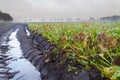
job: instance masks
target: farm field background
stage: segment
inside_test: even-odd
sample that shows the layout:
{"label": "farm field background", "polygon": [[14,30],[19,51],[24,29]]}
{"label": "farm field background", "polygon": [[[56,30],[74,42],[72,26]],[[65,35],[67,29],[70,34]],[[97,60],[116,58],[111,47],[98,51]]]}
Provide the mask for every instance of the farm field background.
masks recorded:
{"label": "farm field background", "polygon": [[[50,43],[55,45],[57,47],[52,51],[54,52],[54,56],[56,56],[59,50],[62,57],[60,61],[60,64],[62,64],[68,59],[72,61],[72,63],[77,62],[75,63],[79,63],[85,66],[84,69],[84,70],[88,70],[92,68],[93,66],[99,70],[103,76],[104,76],[112,80],[120,80],[120,40],[120,22],[83,22],[79,23],[29,23],[29,27],[31,31],[35,34],[37,33],[49,41]],[[79,73],[82,71],[77,69],[78,66],[74,66],[70,65],[68,67],[68,71],[74,71],[75,73]]]}

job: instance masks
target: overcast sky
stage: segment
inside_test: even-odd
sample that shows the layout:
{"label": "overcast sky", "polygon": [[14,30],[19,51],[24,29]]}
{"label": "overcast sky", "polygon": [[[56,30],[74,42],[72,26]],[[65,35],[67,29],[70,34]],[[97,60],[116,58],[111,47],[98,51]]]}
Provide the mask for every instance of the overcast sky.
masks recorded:
{"label": "overcast sky", "polygon": [[120,0],[0,0],[0,11],[9,13],[16,19],[33,19],[50,18],[84,18],[82,19],[91,17],[90,16],[99,18],[99,17],[115,15],[120,15]]}

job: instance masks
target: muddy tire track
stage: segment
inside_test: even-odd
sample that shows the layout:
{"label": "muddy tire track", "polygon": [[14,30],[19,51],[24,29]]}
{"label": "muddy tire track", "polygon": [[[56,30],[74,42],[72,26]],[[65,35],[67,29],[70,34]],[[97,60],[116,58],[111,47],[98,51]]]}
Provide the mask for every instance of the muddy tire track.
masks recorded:
{"label": "muddy tire track", "polygon": [[35,68],[24,56],[21,50],[19,43],[19,41],[17,41],[17,37],[16,36],[21,27],[24,27],[25,29],[24,25],[25,27],[25,24],[15,24],[14,23],[13,28],[10,29],[6,32],[0,36],[0,80],[41,80],[40,75],[40,74]]}
{"label": "muddy tire track", "polygon": [[4,29],[3,32],[5,33],[1,34],[3,36],[0,36],[0,80],[8,80],[14,75],[11,73],[9,73],[10,68],[6,66],[8,65],[7,62],[10,58],[9,58],[7,54],[6,54],[9,49],[9,45],[7,45],[7,43],[9,40],[9,38],[8,38],[14,27],[15,26],[11,27],[11,29],[9,26],[7,30],[6,28],[4,32]]}

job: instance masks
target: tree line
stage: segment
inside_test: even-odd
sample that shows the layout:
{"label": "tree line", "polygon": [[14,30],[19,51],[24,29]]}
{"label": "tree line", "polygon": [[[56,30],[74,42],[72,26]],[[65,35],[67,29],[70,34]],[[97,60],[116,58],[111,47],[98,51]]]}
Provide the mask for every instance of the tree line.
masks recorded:
{"label": "tree line", "polygon": [[11,15],[7,13],[2,13],[0,10],[0,21],[13,21],[13,19]]}

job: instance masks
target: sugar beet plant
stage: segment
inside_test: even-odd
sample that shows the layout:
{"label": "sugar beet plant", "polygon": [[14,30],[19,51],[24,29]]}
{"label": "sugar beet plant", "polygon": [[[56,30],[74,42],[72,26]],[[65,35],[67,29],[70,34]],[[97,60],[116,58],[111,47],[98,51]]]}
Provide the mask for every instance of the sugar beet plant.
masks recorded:
{"label": "sugar beet plant", "polygon": [[[74,60],[75,62],[83,64],[86,66],[85,69],[89,69],[92,67],[90,66],[95,66],[97,69],[101,71],[102,75],[112,80],[120,80],[120,41],[120,24],[119,22],[103,23],[104,22],[99,23],[95,22],[97,23],[47,23],[33,24],[29,24],[30,29],[33,31],[43,35],[43,37],[47,38],[50,43],[58,45],[57,46],[57,48],[61,50],[62,56],[61,63],[63,63],[69,58]],[[70,70],[75,69],[75,68],[71,66],[67,67],[72,69],[67,69]]]}

